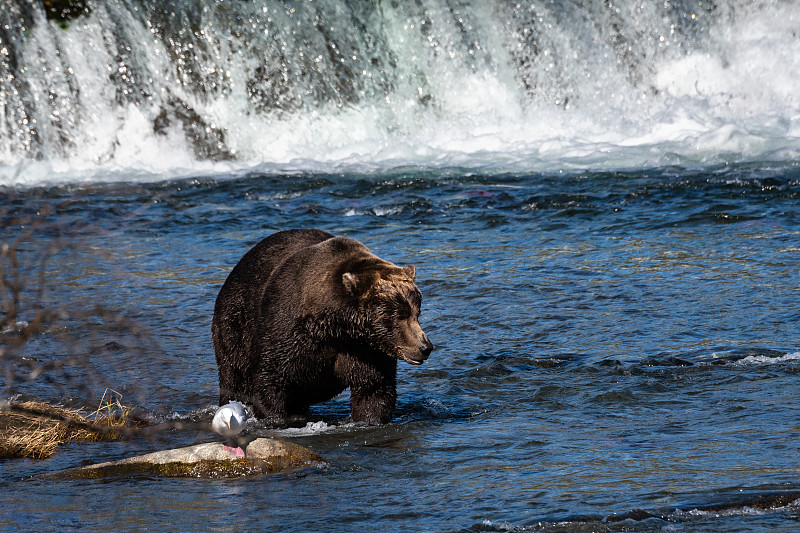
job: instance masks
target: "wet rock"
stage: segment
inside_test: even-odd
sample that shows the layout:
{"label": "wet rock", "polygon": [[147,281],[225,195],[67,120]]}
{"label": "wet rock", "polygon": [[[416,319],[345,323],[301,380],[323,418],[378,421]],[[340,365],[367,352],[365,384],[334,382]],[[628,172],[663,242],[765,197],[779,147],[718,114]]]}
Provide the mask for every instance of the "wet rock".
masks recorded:
{"label": "wet rock", "polygon": [[308,449],[283,439],[267,438],[257,438],[244,445],[245,458],[236,457],[230,448],[219,442],[199,444],[187,447],[156,452],[120,460],[81,467],[57,474],[56,478],[93,478],[113,476],[125,476],[138,473],[170,477],[206,477],[210,478],[247,476],[278,472],[306,467],[317,468],[325,465],[324,459]]}
{"label": "wet rock", "polygon": [[42,3],[44,7],[45,14],[47,19],[55,21],[60,26],[65,29],[70,21],[80,16],[89,14],[91,10],[87,3],[87,0],[43,0]]}

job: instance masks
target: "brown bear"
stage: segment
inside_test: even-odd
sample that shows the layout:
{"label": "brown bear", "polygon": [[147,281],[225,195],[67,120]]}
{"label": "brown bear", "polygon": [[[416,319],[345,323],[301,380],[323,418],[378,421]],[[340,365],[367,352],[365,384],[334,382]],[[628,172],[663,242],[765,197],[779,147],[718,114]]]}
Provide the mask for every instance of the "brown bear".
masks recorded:
{"label": "brown bear", "polygon": [[361,243],[351,238],[337,237],[320,230],[296,229],[276,233],[264,239],[247,252],[231,272],[218,295],[213,316],[212,333],[220,382],[220,406],[234,399],[252,405],[255,415],[275,423],[284,423],[289,416],[304,413],[310,405],[331,399],[349,386],[352,420],[371,423],[390,422],[396,403],[396,373],[398,359],[418,366],[426,360],[434,347],[418,323],[422,295],[414,282],[415,266],[399,267],[374,255]]}

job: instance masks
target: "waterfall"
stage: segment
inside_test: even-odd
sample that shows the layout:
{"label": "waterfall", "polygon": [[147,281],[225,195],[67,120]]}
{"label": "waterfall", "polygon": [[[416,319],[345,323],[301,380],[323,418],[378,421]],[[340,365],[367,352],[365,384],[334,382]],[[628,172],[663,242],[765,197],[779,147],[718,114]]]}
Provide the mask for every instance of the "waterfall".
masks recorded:
{"label": "waterfall", "polygon": [[17,0],[0,6],[0,184],[35,180],[43,174],[98,169],[244,168],[261,165],[274,170],[318,170],[339,166],[368,169],[407,165],[483,165],[514,168],[694,164],[731,158],[792,157],[798,152],[800,100],[800,7],[793,3],[762,1],[669,0],[655,3],[630,0],[538,0],[522,2],[471,0],[254,1],[250,2],[142,0]]}

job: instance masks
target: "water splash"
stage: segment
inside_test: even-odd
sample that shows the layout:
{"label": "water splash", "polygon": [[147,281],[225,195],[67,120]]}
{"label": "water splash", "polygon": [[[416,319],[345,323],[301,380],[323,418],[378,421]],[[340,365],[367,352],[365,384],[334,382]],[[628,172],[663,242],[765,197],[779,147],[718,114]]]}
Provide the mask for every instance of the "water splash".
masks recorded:
{"label": "water splash", "polygon": [[769,365],[781,363],[791,363],[800,361],[800,352],[793,353],[787,353],[786,355],[775,357],[761,355],[749,356],[742,359],[736,362],[737,365]]}
{"label": "water splash", "polygon": [[706,164],[754,159],[790,160],[800,155],[799,114],[800,44],[795,31],[800,13],[799,5],[773,1],[715,3],[685,0],[655,4],[632,1],[579,3],[543,0],[516,3],[432,0],[409,3],[336,1],[288,7],[281,2],[219,4],[208,0],[176,5],[162,0],[144,3],[124,0],[92,4],[91,11],[60,25],[34,3],[7,4],[0,12],[0,184],[33,184],[56,181],[149,180],[195,173],[227,173],[253,168],[266,172],[344,170],[369,172],[405,165],[428,167],[462,166],[508,170],[536,170]]}
{"label": "water splash", "polygon": [[275,430],[276,433],[286,436],[292,437],[296,437],[316,435],[335,431],[341,426],[334,425],[330,425],[323,421],[317,421],[315,422],[307,422],[305,426],[300,428],[287,428],[279,430]]}

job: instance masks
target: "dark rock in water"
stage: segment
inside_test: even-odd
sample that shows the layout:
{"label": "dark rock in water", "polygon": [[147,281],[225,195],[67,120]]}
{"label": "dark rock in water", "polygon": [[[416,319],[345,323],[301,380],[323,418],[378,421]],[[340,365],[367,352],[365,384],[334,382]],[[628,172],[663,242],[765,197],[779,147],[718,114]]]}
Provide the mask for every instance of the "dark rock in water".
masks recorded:
{"label": "dark rock in water", "polygon": [[641,364],[642,366],[655,367],[680,366],[678,367],[694,366],[693,362],[678,358],[679,357],[673,357],[669,356],[671,357],[655,358],[656,357],[645,359]]}
{"label": "dark rock in water", "polygon": [[59,473],[51,477],[63,479],[88,478],[123,476],[139,473],[169,477],[206,477],[211,478],[247,476],[278,472],[305,467],[320,467],[326,463],[323,458],[306,448],[282,439],[268,438],[256,438],[244,446],[246,456],[242,458],[237,457],[222,443],[217,442],[200,444],[187,447],[162,451],[115,461],[86,466]]}
{"label": "dark rock in water", "polygon": [[61,27],[66,28],[69,21],[82,15],[90,13],[90,9],[87,4],[87,0],[43,0],[43,4],[45,8],[45,14],[47,19],[56,21]]}

